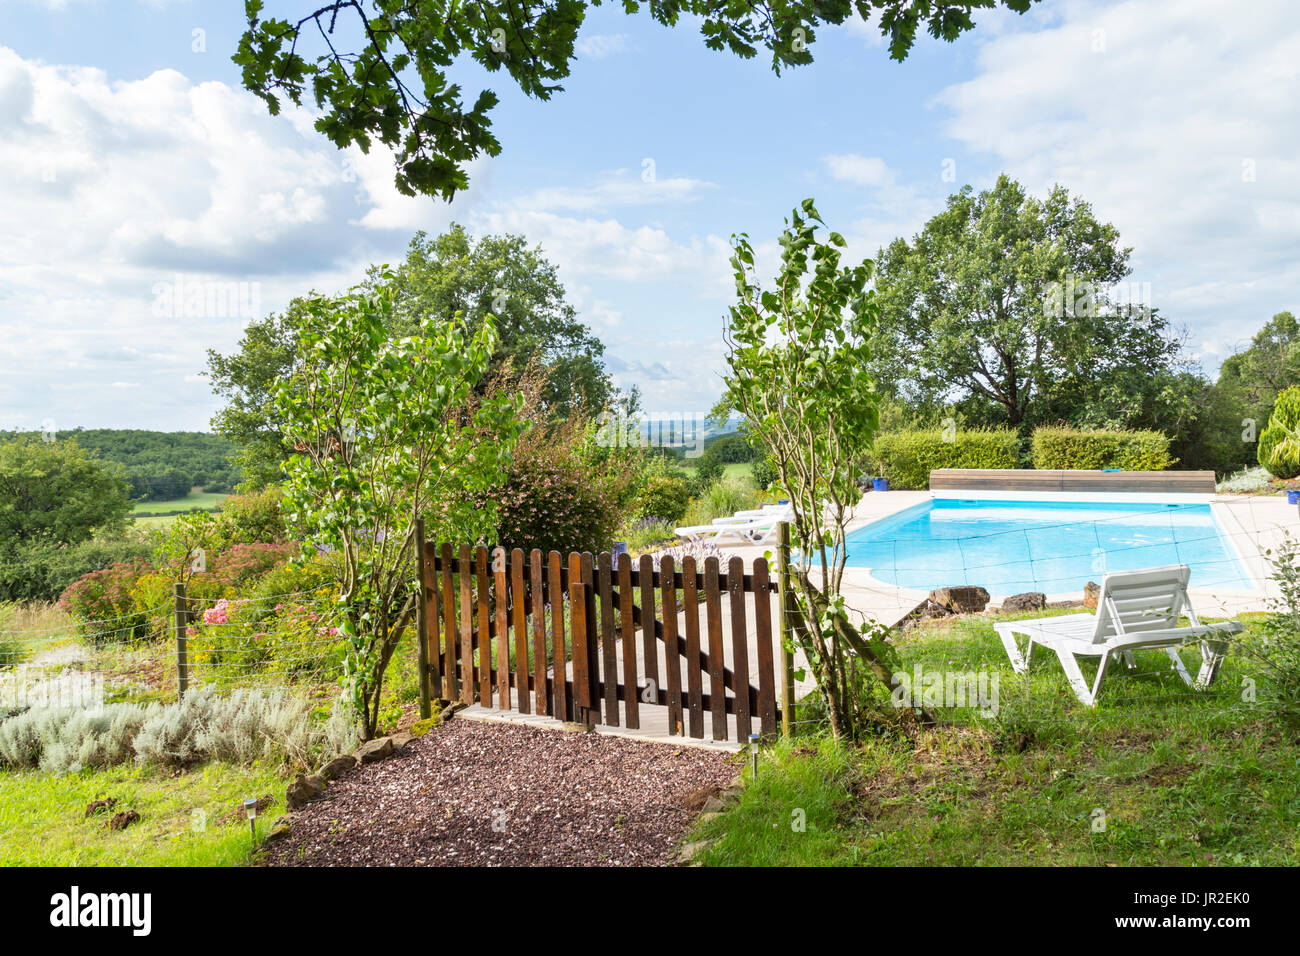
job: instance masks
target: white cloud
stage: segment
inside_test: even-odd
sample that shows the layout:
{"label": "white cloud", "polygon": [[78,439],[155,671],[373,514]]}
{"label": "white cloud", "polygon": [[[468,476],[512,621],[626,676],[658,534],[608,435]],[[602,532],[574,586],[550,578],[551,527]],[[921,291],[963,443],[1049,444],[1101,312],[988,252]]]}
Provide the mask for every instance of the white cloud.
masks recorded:
{"label": "white cloud", "polygon": [[879,188],[893,185],[896,177],[884,160],[878,157],[869,157],[856,154],[832,154],[823,157],[823,162],[835,178],[861,185]]}
{"label": "white cloud", "polygon": [[1300,272],[1300,127],[1295,122],[1295,105],[1300,96],[1300,33],[1294,23],[1294,5],[1284,0],[1258,0],[1245,15],[1233,15],[1215,0],[1150,0],[1114,4],[1066,3],[1045,30],[1004,34],[981,45],[974,79],[947,88],[936,100],[952,112],[945,130],[974,150],[990,153],[1002,167],[1039,194],[1056,181],[1091,202],[1099,217],[1113,222],[1134,251],[1135,278],[1152,282],[1155,304],[1173,319],[1188,321],[1211,355],[1249,337],[1275,311],[1294,306]]}
{"label": "white cloud", "polygon": [[596,34],[579,38],[575,46],[575,50],[580,57],[595,59],[603,59],[616,54],[628,52],[631,48],[628,38],[624,33]]}

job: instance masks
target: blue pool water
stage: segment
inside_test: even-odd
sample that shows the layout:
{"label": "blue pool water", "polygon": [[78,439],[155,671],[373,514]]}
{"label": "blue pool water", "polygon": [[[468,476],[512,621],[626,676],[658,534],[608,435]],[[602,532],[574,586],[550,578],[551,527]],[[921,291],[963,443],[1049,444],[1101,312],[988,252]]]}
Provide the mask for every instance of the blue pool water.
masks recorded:
{"label": "blue pool water", "polygon": [[1104,573],[1183,563],[1192,567],[1191,586],[1249,590],[1254,586],[1206,504],[1103,503],[944,500],[938,499],[852,532],[847,539],[847,567],[869,567],[875,580],[921,590],[963,584],[982,586],[995,596],[1038,590],[1049,594],[1079,591],[1090,579],[1099,583]]}

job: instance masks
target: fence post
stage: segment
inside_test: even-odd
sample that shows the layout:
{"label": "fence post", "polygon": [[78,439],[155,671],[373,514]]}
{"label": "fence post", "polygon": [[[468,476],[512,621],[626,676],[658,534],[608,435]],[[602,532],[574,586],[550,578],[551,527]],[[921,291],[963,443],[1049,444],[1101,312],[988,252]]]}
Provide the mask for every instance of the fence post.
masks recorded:
{"label": "fence post", "polygon": [[426,543],[423,519],[416,519],[415,524],[414,556],[416,564],[418,589],[418,595],[416,603],[417,661],[419,707],[421,719],[428,719],[431,715],[429,649],[429,626],[427,608],[429,590],[426,581]]}
{"label": "fence post", "polygon": [[781,735],[789,738],[794,717],[795,701],[793,654],[790,649],[793,641],[790,613],[793,609],[793,596],[791,592],[790,557],[790,531],[789,522],[778,522],[778,545],[779,619],[780,653],[782,679],[781,700]]}
{"label": "fence post", "polygon": [[179,581],[174,584],[173,592],[174,598],[174,630],[176,645],[176,655],[178,682],[178,699],[183,697],[188,689],[188,663],[187,644],[188,604],[186,596],[186,587],[184,581]]}

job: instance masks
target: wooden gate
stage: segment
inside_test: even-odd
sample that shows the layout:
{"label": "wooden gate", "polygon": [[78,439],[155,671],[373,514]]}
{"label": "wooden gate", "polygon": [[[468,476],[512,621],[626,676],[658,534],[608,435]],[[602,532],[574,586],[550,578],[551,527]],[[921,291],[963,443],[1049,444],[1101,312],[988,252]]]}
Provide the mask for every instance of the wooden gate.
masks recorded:
{"label": "wooden gate", "polygon": [[594,555],[511,551],[427,541],[420,535],[417,545],[425,602],[419,615],[422,657],[433,697],[585,723],[641,729],[646,704],[666,708],[668,733],[704,738],[707,712],[713,740],[727,740],[730,725],[741,742],[753,732],[775,735],[780,721],[771,601],[776,588],[763,557],[745,574],[743,559],[731,557],[724,572],[717,557],[683,559],[679,570],[671,557]]}

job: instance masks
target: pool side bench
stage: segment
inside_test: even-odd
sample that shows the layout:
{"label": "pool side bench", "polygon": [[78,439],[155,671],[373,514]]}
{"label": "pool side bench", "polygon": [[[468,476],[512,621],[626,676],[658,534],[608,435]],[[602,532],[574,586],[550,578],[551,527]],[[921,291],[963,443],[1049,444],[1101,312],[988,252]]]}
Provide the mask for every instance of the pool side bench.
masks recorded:
{"label": "pool side bench", "polygon": [[1215,494],[1215,473],[1211,471],[1121,471],[1002,469],[935,469],[930,472],[930,491],[971,491],[1101,492],[1165,494]]}

